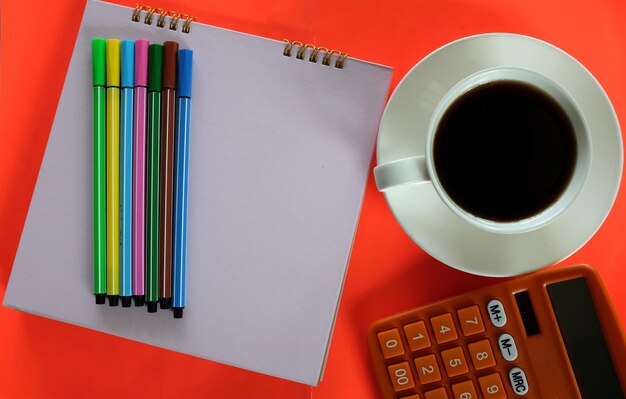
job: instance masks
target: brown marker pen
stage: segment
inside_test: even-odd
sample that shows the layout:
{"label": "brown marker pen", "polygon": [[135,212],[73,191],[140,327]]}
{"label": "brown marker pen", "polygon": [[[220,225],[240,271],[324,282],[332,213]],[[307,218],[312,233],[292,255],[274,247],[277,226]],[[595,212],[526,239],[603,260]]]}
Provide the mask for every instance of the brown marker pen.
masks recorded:
{"label": "brown marker pen", "polygon": [[177,61],[179,45],[173,41],[164,42],[163,59],[161,130],[161,162],[160,185],[160,209],[159,216],[160,220],[159,233],[159,281],[158,296],[161,309],[168,309],[171,305],[171,286],[172,244],[173,184],[174,173],[175,113],[176,95]]}

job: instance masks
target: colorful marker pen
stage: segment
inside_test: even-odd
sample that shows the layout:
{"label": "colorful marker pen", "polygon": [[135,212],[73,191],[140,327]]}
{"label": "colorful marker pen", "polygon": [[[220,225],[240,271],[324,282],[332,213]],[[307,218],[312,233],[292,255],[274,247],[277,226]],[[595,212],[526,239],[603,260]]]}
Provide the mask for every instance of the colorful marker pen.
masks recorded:
{"label": "colorful marker pen", "polygon": [[177,42],[167,40],[164,44],[163,57],[162,104],[161,123],[161,156],[160,189],[159,240],[159,286],[158,295],[161,309],[168,309],[171,304],[171,277],[172,255],[172,231],[174,160],[174,140],[176,93],[176,81],[178,50],[179,46]]}
{"label": "colorful marker pen", "polygon": [[162,64],[163,46],[158,44],[149,44],[148,59],[149,66],[148,75],[148,140],[147,179],[147,196],[146,249],[146,283],[145,298],[148,312],[153,313],[157,311],[158,289],[159,210],[160,134],[160,120],[162,77]]}
{"label": "colorful marker pen", "polygon": [[123,40],[121,44],[121,91],[120,114],[120,188],[121,192],[120,223],[121,227],[120,274],[120,299],[123,307],[130,307],[132,295],[132,170],[133,148],[133,101],[134,79],[134,40]]}
{"label": "colorful marker pen", "polygon": [[120,41],[115,39],[108,39],[106,45],[106,91],[107,113],[106,129],[107,133],[107,294],[110,306],[118,306],[120,282],[119,275],[120,250],[119,205],[119,131],[120,67]]}
{"label": "colorful marker pen", "polygon": [[186,263],[187,241],[188,193],[189,161],[190,117],[192,83],[192,65],[193,51],[185,49],[181,49],[178,55],[177,107],[176,126],[175,166],[174,199],[174,247],[172,287],[172,306],[175,318],[183,318],[183,310],[186,305]]}
{"label": "colorful marker pen", "polygon": [[92,65],[93,97],[94,110],[93,129],[94,186],[94,286],[93,290],[96,300],[96,304],[104,304],[107,292],[106,263],[106,187],[106,81],[106,39],[94,38],[92,42]]}
{"label": "colorful marker pen", "polygon": [[134,115],[133,137],[134,141],[133,146],[133,224],[133,274],[132,278],[133,284],[132,294],[135,302],[135,306],[143,306],[145,301],[145,281],[144,277],[145,259],[145,220],[146,160],[146,134],[147,100],[148,52],[149,41],[145,40],[136,40],[135,44]]}

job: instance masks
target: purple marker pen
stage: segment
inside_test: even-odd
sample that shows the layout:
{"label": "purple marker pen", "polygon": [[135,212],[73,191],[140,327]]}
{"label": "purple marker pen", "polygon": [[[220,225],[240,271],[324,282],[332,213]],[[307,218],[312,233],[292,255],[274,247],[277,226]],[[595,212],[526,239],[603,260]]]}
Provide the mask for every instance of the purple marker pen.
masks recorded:
{"label": "purple marker pen", "polygon": [[132,292],[136,306],[143,306],[145,302],[145,282],[144,278],[145,262],[145,215],[146,165],[146,137],[147,97],[148,51],[149,41],[141,39],[135,41],[135,80],[134,95],[135,99],[134,106],[133,147],[134,151],[133,158],[133,234],[133,260],[132,264],[133,282]]}

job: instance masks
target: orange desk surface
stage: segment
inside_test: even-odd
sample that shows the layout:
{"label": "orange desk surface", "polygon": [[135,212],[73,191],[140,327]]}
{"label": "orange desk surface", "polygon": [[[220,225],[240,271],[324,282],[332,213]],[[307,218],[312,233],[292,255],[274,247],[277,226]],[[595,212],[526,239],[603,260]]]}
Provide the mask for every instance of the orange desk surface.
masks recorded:
{"label": "orange desk surface", "polygon": [[[366,194],[323,382],[316,389],[249,372],[0,307],[0,398],[112,398],[116,397],[255,398],[377,398],[378,394],[367,355],[366,330],[373,320],[494,282],[489,279],[467,275],[437,262],[412,243],[399,227],[370,178]],[[151,0],[148,4],[196,15],[201,22],[277,39],[289,38],[347,51],[353,56],[394,67],[392,89],[416,62],[443,44],[464,36],[487,32],[513,32],[529,35],[551,42],[577,58],[595,75],[610,96],[622,125],[626,125],[626,5],[623,0],[534,0],[514,1],[488,0],[224,0],[200,1]],[[1,54],[0,187],[0,297],[3,297],[81,18],[84,0],[31,1],[1,0]],[[563,263],[588,263],[596,266],[605,282],[622,321],[626,323],[626,199],[623,187],[605,224],[589,243]],[[134,0],[116,0],[133,7]]]}

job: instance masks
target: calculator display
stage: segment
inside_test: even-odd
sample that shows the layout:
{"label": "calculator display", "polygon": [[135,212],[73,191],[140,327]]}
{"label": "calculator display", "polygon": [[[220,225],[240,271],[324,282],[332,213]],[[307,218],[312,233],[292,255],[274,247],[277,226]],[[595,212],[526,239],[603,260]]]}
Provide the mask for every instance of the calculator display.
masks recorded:
{"label": "calculator display", "polygon": [[539,326],[537,318],[528,291],[520,291],[522,292],[515,293],[514,296],[520,315],[522,319],[523,325],[527,336],[531,336],[539,334],[541,332]]}
{"label": "calculator display", "polygon": [[601,327],[599,319],[585,278],[577,278],[547,285],[550,299],[581,395],[584,399],[601,398],[623,399],[624,398],[618,377],[606,342]]}

